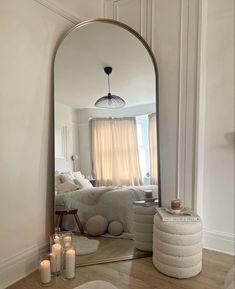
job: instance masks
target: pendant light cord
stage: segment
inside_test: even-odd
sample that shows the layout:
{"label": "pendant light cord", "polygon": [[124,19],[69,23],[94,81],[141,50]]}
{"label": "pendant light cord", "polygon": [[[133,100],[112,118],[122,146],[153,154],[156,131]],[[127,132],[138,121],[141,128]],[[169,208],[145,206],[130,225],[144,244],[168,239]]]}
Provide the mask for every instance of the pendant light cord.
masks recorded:
{"label": "pendant light cord", "polygon": [[110,83],[109,74],[108,76],[108,90],[110,94]]}

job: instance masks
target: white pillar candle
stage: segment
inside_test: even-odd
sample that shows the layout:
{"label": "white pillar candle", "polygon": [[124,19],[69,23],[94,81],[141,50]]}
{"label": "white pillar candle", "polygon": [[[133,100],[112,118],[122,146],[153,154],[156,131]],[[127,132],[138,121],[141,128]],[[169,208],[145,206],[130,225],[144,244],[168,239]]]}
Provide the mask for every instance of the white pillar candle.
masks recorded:
{"label": "white pillar candle", "polygon": [[62,239],[64,240],[65,247],[71,246],[71,240],[72,242],[71,236],[66,236]]}
{"label": "white pillar candle", "polygon": [[61,266],[61,262],[62,246],[58,243],[57,243],[53,245],[52,248],[52,253],[55,254],[56,258],[56,272],[60,271]]}
{"label": "white pillar candle", "polygon": [[51,274],[50,261],[48,260],[44,260],[40,262],[40,279],[42,284],[47,283],[51,281]]}
{"label": "white pillar candle", "polygon": [[65,256],[65,277],[69,279],[74,278],[75,276],[75,255],[76,257],[75,250],[72,248],[71,248],[67,250]]}
{"label": "white pillar candle", "polygon": [[54,253],[50,253],[51,267],[51,272],[55,273],[56,271],[57,273],[57,267],[56,254]]}

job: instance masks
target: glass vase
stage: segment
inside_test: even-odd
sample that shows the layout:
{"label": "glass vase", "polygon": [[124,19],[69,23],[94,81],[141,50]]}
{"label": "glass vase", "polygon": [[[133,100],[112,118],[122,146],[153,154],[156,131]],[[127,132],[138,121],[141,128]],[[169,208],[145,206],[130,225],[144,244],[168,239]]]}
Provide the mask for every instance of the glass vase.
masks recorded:
{"label": "glass vase", "polygon": [[64,248],[73,246],[72,245],[72,241],[73,235],[71,231],[64,231],[66,232],[61,232],[61,243],[63,247]]}
{"label": "glass vase", "polygon": [[52,286],[55,282],[56,281],[56,277],[54,273],[53,272],[53,268],[55,268],[57,260],[56,259],[56,255],[50,253],[41,256],[39,261],[39,265],[40,281],[41,286],[46,287]]}
{"label": "glass vase", "polygon": [[57,243],[61,244],[62,242],[61,233],[56,233],[50,236],[50,249],[52,249],[52,246]]}
{"label": "glass vase", "polygon": [[63,253],[63,259],[62,274],[61,274],[63,279],[68,280],[73,279],[75,278],[76,268],[76,254],[75,250],[72,246],[68,246],[64,248]]}
{"label": "glass vase", "polygon": [[50,254],[51,252],[52,256],[56,256],[56,263],[53,263],[52,272],[52,273],[56,275],[60,275],[62,266],[63,251],[63,247],[61,243],[61,237],[58,238],[53,235],[50,238]]}

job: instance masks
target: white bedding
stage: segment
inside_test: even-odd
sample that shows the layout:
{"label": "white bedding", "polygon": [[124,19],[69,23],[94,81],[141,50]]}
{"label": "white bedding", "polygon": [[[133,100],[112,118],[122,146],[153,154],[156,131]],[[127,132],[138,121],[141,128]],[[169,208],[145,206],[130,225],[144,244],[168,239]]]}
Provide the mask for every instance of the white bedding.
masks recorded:
{"label": "white bedding", "polygon": [[[82,189],[70,192],[63,193],[56,195],[56,207],[73,208],[78,209],[78,214],[80,219],[83,224],[91,217],[95,215],[101,215],[107,218],[108,221],[119,220],[123,224],[124,232],[133,233],[132,216],[132,205],[134,201],[140,200],[144,200],[144,190],[153,190],[153,196],[157,198],[157,186],[151,185],[145,186],[114,187],[113,186],[107,187],[96,187],[89,189]],[[75,230],[77,229],[74,223],[72,216],[65,216],[63,224],[63,228],[70,230]]]}

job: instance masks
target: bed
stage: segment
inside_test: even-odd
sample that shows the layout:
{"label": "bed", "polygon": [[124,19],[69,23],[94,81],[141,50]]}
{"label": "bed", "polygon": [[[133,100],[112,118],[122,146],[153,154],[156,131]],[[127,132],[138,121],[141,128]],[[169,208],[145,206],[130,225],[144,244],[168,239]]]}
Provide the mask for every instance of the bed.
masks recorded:
{"label": "bed", "polygon": [[[145,186],[124,186],[116,187],[118,186],[98,187],[82,188],[57,194],[55,199],[57,207],[70,208],[78,209],[79,218],[84,225],[90,217],[97,215],[101,215],[107,218],[108,221],[119,220],[123,224],[124,232],[133,234],[132,215],[132,205],[134,201],[143,200],[145,196],[145,190],[152,190],[153,194],[153,197],[157,197],[157,185],[147,185]],[[76,229],[73,218],[68,217],[65,218],[63,224],[63,228],[69,230],[74,230]]]}

